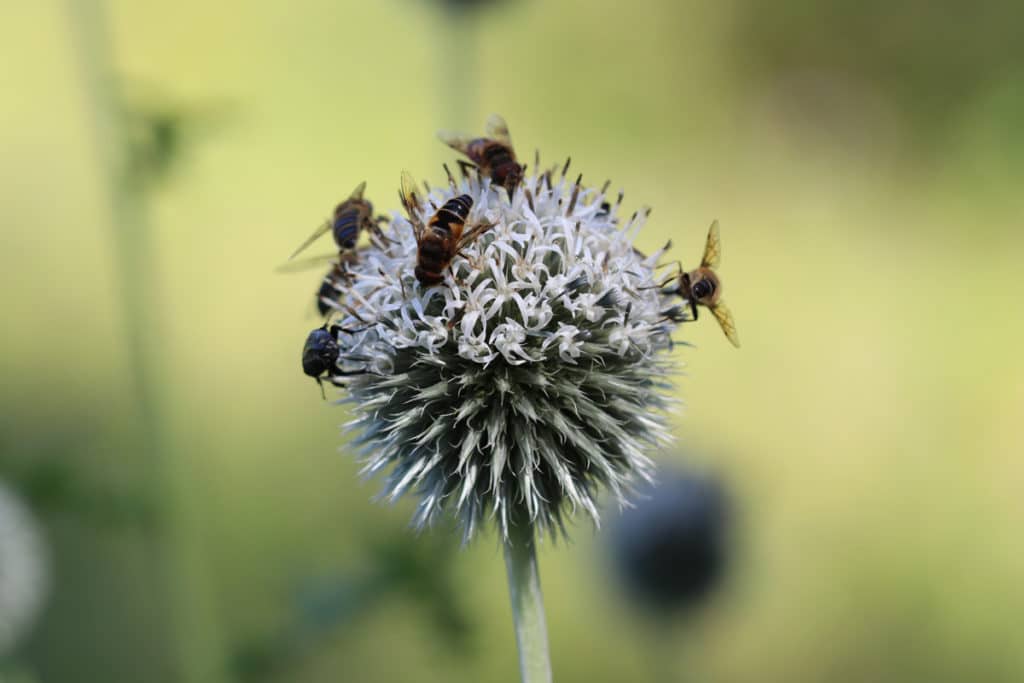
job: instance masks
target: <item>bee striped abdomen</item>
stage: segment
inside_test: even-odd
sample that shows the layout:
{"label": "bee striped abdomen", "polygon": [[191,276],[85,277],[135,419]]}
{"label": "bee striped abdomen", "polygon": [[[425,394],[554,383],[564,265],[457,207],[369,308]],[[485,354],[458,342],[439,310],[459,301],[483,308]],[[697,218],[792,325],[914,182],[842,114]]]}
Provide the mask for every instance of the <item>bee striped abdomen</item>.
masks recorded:
{"label": "bee striped abdomen", "polygon": [[435,214],[431,219],[428,228],[443,231],[451,234],[453,226],[458,225],[461,233],[461,225],[465,223],[473,204],[473,198],[468,195],[461,195],[447,201]]}
{"label": "bee striped abdomen", "polygon": [[332,228],[335,241],[340,248],[353,248],[356,244],[363,221],[364,211],[358,207],[347,207],[336,212]]}
{"label": "bee striped abdomen", "polygon": [[424,228],[418,242],[417,264],[414,273],[419,282],[427,287],[443,281],[443,272],[450,264],[456,253],[466,220],[473,206],[473,198],[469,195],[461,195],[448,200],[431,218]]}

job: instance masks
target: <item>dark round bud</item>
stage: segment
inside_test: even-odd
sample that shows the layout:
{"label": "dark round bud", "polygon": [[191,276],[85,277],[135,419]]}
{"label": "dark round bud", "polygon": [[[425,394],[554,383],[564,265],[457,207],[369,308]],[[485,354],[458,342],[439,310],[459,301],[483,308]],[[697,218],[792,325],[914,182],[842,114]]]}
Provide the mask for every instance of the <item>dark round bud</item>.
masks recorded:
{"label": "dark round bud", "polygon": [[502,0],[441,0],[441,4],[456,8],[471,8],[495,4],[497,4]]}
{"label": "dark round bud", "polygon": [[611,528],[610,546],[614,569],[627,594],[643,606],[657,613],[668,615],[686,610],[701,602],[720,580],[726,563],[728,514],[727,502],[718,484],[710,479],[677,471],[661,472],[659,485],[643,492],[635,507],[625,511]]}

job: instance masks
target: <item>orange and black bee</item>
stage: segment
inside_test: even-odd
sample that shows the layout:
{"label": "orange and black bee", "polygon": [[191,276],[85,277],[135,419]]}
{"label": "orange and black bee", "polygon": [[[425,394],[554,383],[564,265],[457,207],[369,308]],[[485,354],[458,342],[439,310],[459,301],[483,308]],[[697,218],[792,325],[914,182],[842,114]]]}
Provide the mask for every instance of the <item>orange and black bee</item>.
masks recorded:
{"label": "orange and black bee", "polygon": [[433,286],[443,281],[443,272],[464,247],[493,224],[482,223],[465,232],[465,224],[474,203],[473,198],[467,194],[456,196],[445,202],[424,225],[418,214],[420,204],[414,180],[408,172],[402,171],[400,197],[414,229],[417,242],[417,262],[414,272],[416,278],[424,286]]}
{"label": "orange and black bee", "polygon": [[505,187],[511,197],[522,178],[524,168],[517,161],[506,122],[499,114],[491,114],[485,125],[486,137],[472,138],[455,133],[440,131],[438,135],[439,139],[449,146],[467,156],[471,162],[477,166],[481,175],[489,177],[494,184]]}
{"label": "orange and black bee", "polygon": [[740,346],[737,332],[731,313],[721,299],[722,289],[721,280],[714,269],[719,266],[721,257],[721,247],[718,220],[712,222],[708,234],[704,254],[700,265],[697,269],[687,272],[683,270],[678,277],[678,294],[688,301],[695,321],[698,317],[698,306],[703,306],[709,309],[715,317],[729,341],[736,347]]}
{"label": "orange and black bee", "polygon": [[[321,285],[316,294],[316,301],[319,312],[325,316],[335,308],[331,303],[337,300],[341,285],[350,279],[350,275],[345,266],[353,263],[356,259],[356,246],[361,230],[371,231],[384,240],[378,224],[388,219],[383,216],[373,218],[373,204],[363,197],[366,185],[365,181],[358,185],[348,198],[337,205],[332,218],[326,221],[292,253],[287,264],[277,269],[284,272],[303,269],[309,265],[322,263],[329,258],[334,260]],[[297,262],[293,261],[295,257],[328,231],[332,231],[334,240],[338,249],[337,255],[321,256]]]}
{"label": "orange and black bee", "polygon": [[308,238],[297,248],[289,258],[291,260],[327,232],[332,231],[335,242],[341,252],[354,250],[361,230],[372,231],[379,234],[378,223],[387,220],[384,216],[373,218],[373,204],[363,197],[366,185],[365,181],[358,185],[348,198],[337,205],[332,218],[326,221]]}

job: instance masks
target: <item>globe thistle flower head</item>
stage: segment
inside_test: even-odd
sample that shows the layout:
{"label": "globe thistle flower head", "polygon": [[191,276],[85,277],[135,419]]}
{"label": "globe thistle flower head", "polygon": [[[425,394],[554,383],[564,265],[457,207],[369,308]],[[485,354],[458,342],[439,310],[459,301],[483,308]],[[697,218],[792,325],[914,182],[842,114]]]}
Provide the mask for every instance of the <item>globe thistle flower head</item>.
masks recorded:
{"label": "globe thistle flower head", "polygon": [[48,582],[48,568],[45,548],[40,529],[30,511],[14,493],[0,481],[0,659],[10,653],[31,627],[41,608],[47,592]]}
{"label": "globe thistle flower head", "polygon": [[611,527],[609,550],[616,575],[628,595],[644,607],[663,616],[671,616],[689,609],[702,601],[721,580],[726,566],[728,546],[729,507],[721,486],[713,479],[681,471],[669,471],[660,473],[658,484],[643,492],[635,507],[625,510]]}
{"label": "globe thistle flower head", "polygon": [[[445,187],[406,197],[410,215],[393,214],[391,222],[351,267],[351,282],[338,299],[338,361],[331,381],[345,388],[357,417],[347,426],[357,434],[367,476],[387,471],[383,496],[392,501],[408,491],[420,497],[414,523],[424,526],[447,508],[460,518],[466,539],[492,517],[506,538],[513,518],[523,517],[542,531],[563,532],[566,514],[580,510],[598,523],[597,493],[605,488],[620,502],[637,482],[650,480],[653,467],[644,449],[668,441],[661,414],[668,404],[671,334],[683,315],[681,301],[661,291],[655,271],[662,250],[644,257],[632,245],[649,212],[642,210],[623,223],[605,192],[536,167],[511,192],[475,175],[452,179]],[[416,273],[422,228],[448,201],[465,194],[472,202],[462,230],[475,236],[460,248],[436,285],[425,286]]]}

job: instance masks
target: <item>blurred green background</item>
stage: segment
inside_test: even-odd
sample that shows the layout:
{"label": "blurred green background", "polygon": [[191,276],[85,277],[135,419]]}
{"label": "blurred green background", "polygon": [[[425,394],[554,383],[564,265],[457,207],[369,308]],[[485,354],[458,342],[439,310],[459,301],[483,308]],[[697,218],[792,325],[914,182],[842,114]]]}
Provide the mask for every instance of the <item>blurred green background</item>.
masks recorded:
{"label": "blurred green background", "polygon": [[[677,385],[686,408],[672,419],[687,459],[724,477],[739,507],[736,556],[727,589],[685,627],[656,635],[613,593],[602,570],[598,535],[581,522],[571,544],[546,545],[540,554],[556,681],[647,681],[659,670],[680,681],[1019,681],[1023,679],[1024,371],[1018,303],[1024,254],[1024,42],[1018,40],[1024,6],[1014,2],[727,2],[512,0],[458,15],[426,0],[149,2],[69,0],[4,5],[0,33],[4,88],[0,94],[0,282],[6,324],[0,347],[0,475],[18,486],[46,523],[54,554],[55,591],[19,659],[38,681],[514,681],[518,674],[501,554],[492,533],[462,551],[440,529],[419,539],[406,530],[411,504],[373,505],[376,483],[361,483],[336,431],[345,418],[299,370],[299,347],[316,321],[312,299],[320,272],[281,276],[273,270],[360,179],[379,208],[391,210],[400,169],[437,180],[449,152],[432,137],[440,126],[479,132],[488,112],[504,114],[523,158],[572,159],[587,180],[626,189],[626,208],[655,207],[639,246],[652,249],[671,237],[682,259],[697,259],[709,221],[722,221],[726,291],[744,347],[734,351],[710,320],[684,328],[696,348],[675,351],[688,369]],[[114,200],[107,167],[121,139],[134,143],[131,199]],[[117,75],[116,88],[101,83],[108,66]]]}

